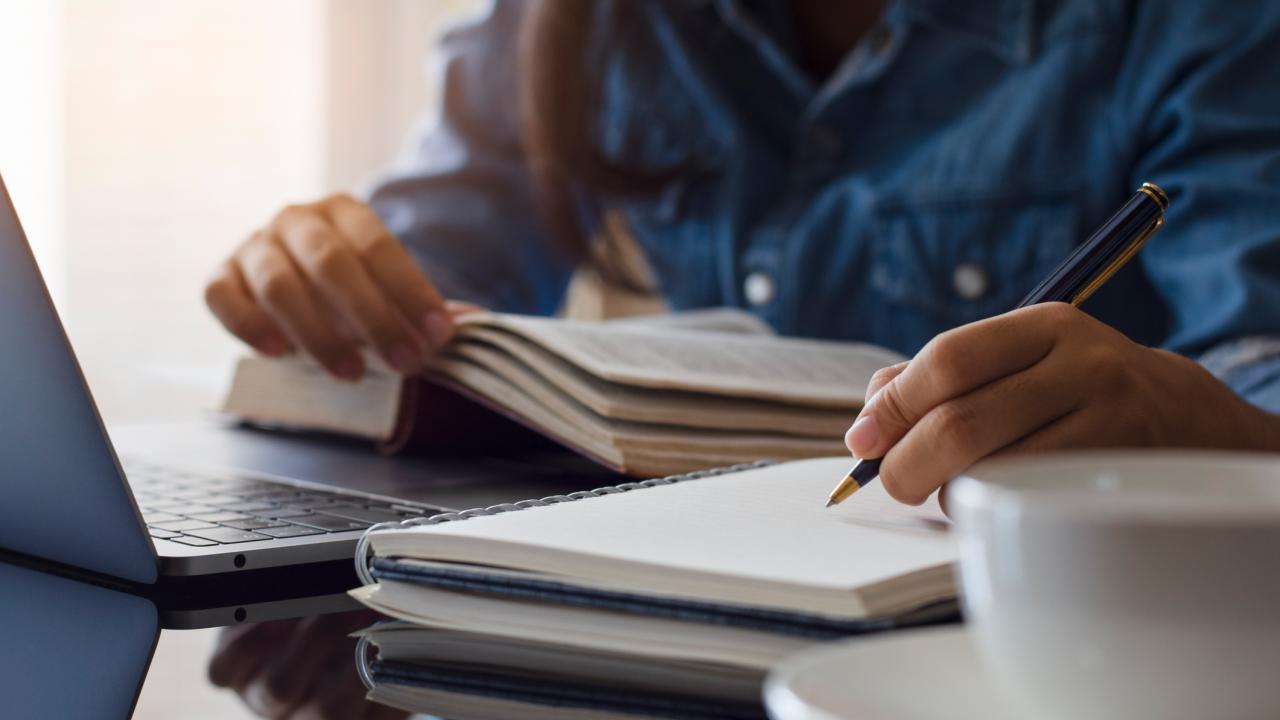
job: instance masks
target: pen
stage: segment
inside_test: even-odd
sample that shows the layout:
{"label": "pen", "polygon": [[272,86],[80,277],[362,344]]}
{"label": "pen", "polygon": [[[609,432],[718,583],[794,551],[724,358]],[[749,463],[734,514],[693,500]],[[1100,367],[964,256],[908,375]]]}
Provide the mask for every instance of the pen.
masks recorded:
{"label": "pen", "polygon": [[[1170,205],[1166,193],[1154,183],[1145,182],[1127,202],[1018,304],[1018,308],[1045,302],[1063,301],[1077,307],[1101,286],[1138,252],[1145,242],[1163,226],[1165,212]],[[859,489],[878,476],[882,458],[859,460],[830,494],[826,506],[830,507],[844,501]]]}

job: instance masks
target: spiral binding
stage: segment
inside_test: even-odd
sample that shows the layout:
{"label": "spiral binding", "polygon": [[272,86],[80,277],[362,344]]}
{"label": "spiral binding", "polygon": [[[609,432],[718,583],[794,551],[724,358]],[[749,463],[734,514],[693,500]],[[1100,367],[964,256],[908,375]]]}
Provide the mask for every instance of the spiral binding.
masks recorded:
{"label": "spiral binding", "polygon": [[775,465],[776,460],[761,460],[753,462],[634,482],[630,482],[562,495],[557,495],[453,512],[443,513],[423,518],[416,518],[404,521],[379,523],[368,528],[359,539],[355,554],[355,571],[363,585],[375,584],[375,580],[370,573],[370,536],[375,532],[425,525],[432,525],[562,503],[704,478],[728,474]]}
{"label": "spiral binding", "polygon": [[358,676],[366,690],[370,691],[374,689],[374,681],[368,664],[369,650],[371,642],[367,633],[360,635],[357,641],[355,649],[355,662]]}

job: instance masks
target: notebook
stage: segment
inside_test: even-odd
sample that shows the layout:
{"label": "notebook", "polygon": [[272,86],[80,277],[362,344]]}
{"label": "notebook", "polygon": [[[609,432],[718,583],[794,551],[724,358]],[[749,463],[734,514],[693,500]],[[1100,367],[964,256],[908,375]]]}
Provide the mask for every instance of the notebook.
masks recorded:
{"label": "notebook", "polygon": [[864,344],[778,337],[760,319],[738,310],[716,309],[649,318],[591,322],[479,312],[459,317],[457,335],[415,380],[406,382],[371,358],[365,379],[355,384],[332,380],[315,363],[299,358],[242,358],[223,408],[225,412],[255,424],[318,430],[364,437],[392,451],[412,445],[454,449],[469,446],[481,451],[527,446],[536,438],[566,446],[618,472],[640,477],[692,471],[765,457],[796,458],[827,455],[841,451],[843,432],[860,408],[868,380],[877,369],[903,359],[892,352]]}
{"label": "notebook", "polygon": [[935,499],[920,507],[900,506],[875,482],[838,507],[824,508],[825,495],[851,464],[847,456],[736,467],[438,516],[420,524],[375,528],[366,534],[360,564],[368,585],[351,593],[366,605],[395,618],[423,626],[589,650],[625,648],[629,654],[678,662],[709,662],[764,672],[783,657],[816,641],[954,617],[956,547]]}

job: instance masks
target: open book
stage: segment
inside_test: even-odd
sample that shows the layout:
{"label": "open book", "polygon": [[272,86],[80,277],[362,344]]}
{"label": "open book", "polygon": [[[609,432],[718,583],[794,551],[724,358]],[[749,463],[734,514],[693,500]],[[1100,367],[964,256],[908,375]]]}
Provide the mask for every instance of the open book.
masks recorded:
{"label": "open book", "polygon": [[375,362],[361,383],[349,384],[329,379],[317,365],[301,359],[242,358],[223,410],[251,422],[327,431],[369,438],[396,449],[415,436],[457,440],[502,436],[495,414],[580,452],[620,472],[641,476],[659,476],[765,458],[803,458],[842,452],[841,436],[860,408],[866,384],[876,369],[903,359],[891,352],[863,344],[775,337],[761,321],[739,311],[717,310],[646,320],[591,322],[485,313],[460,316],[456,338],[424,370],[419,383],[407,383]]}
{"label": "open book", "polygon": [[825,458],[783,463],[656,484],[634,483],[591,493],[444,516],[428,523],[369,531],[371,584],[351,593],[374,610],[419,626],[502,641],[599,653],[615,653],[660,664],[710,664],[722,670],[721,678],[759,678],[781,658],[820,640],[940,619],[953,611],[955,546],[935,499],[920,508],[894,502],[876,482],[849,501],[829,510],[823,502],[832,483],[847,469],[848,458]]}

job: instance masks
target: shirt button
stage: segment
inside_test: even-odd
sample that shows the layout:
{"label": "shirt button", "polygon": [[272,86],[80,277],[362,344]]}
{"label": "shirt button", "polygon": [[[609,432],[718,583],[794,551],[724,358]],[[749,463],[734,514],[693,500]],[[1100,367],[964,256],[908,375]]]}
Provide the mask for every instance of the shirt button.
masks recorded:
{"label": "shirt button", "polygon": [[953,287],[957,294],[965,300],[975,300],[983,296],[988,291],[989,281],[986,271],[980,266],[970,263],[963,263],[955,268],[953,275]]}
{"label": "shirt button", "polygon": [[768,304],[774,297],[776,288],[772,277],[763,272],[752,272],[745,279],[743,289],[746,300],[750,305],[759,307]]}

